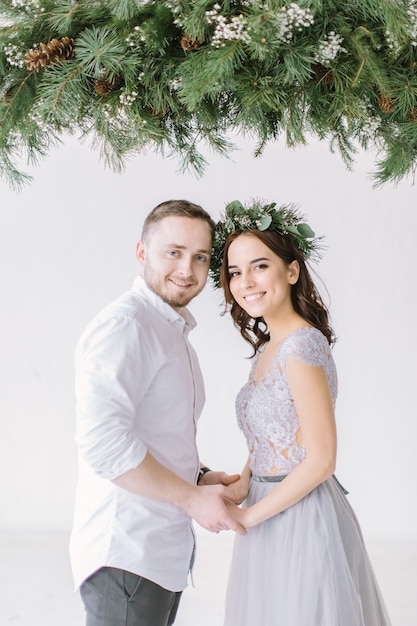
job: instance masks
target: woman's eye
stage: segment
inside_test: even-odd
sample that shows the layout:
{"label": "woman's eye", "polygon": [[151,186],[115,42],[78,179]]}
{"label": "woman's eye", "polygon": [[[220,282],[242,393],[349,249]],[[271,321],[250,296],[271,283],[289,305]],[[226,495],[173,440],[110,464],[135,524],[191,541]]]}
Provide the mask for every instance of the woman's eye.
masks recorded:
{"label": "woman's eye", "polygon": [[229,278],[231,278],[235,277],[239,275],[239,271],[237,270],[229,273]]}

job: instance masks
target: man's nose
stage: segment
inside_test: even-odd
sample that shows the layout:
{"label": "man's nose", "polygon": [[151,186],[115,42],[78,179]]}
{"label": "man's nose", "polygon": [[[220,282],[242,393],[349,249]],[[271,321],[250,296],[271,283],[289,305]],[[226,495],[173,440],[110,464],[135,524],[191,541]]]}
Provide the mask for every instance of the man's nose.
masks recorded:
{"label": "man's nose", "polygon": [[193,274],[193,268],[192,259],[188,257],[184,256],[180,259],[180,260],[178,268],[181,273],[185,276],[189,276]]}

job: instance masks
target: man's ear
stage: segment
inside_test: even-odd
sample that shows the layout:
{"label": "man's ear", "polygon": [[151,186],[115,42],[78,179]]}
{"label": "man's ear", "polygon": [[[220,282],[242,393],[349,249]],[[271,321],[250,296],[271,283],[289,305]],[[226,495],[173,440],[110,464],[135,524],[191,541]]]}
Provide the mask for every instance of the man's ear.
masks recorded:
{"label": "man's ear", "polygon": [[145,260],[146,252],[146,246],[144,242],[143,241],[139,241],[136,246],[136,257],[140,264],[143,265]]}

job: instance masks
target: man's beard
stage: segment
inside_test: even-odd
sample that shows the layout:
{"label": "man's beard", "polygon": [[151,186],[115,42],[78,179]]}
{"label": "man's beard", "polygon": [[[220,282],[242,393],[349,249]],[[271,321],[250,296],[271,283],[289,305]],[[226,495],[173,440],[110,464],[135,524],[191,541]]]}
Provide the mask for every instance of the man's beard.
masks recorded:
{"label": "man's beard", "polygon": [[[195,293],[191,296],[186,296],[185,293],[182,298],[166,296],[162,294],[158,294],[164,302],[174,308],[181,308],[187,306],[192,299],[199,294]],[[152,288],[151,284],[150,286],[151,290]]]}
{"label": "man's beard", "polygon": [[[203,286],[191,294],[188,293],[171,295],[167,293],[168,289],[163,291],[161,289],[161,282],[154,279],[155,273],[150,269],[144,272],[144,278],[148,287],[155,293],[166,303],[175,309],[187,306],[192,299],[202,291]],[[197,288],[197,283],[193,281],[192,286]],[[162,283],[163,287],[166,283]]]}

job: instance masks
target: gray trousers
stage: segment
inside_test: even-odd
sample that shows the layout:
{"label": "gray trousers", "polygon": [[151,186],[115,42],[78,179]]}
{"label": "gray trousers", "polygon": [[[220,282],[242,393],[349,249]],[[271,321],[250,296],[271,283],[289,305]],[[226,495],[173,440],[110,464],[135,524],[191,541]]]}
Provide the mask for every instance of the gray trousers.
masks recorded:
{"label": "gray trousers", "polygon": [[174,623],[182,592],[174,592],[166,590],[155,583],[135,574],[120,569],[104,566],[83,582],[80,588],[80,593],[86,613],[86,626],[167,626]]}

